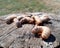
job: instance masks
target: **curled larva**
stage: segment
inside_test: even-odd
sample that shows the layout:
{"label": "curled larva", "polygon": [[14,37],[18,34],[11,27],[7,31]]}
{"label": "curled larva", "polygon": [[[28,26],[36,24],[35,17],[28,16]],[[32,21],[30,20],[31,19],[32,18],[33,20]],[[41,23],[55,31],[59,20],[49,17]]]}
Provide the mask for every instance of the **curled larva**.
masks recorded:
{"label": "curled larva", "polygon": [[17,17],[14,13],[13,15],[9,16],[6,18],[5,19],[7,24],[11,24],[13,21],[13,19]]}
{"label": "curled larva", "polygon": [[32,29],[32,33],[36,34],[37,32],[38,36],[39,34],[41,38],[44,39],[48,39],[49,35],[50,37],[51,32],[49,27],[43,26],[36,26]]}
{"label": "curled larva", "polygon": [[31,19],[32,17],[35,21],[35,25],[38,25],[42,23],[42,19],[41,21],[40,18],[37,16],[32,16]]}
{"label": "curled larva", "polygon": [[49,16],[50,15],[44,14],[39,18],[44,22],[46,22],[50,20]]}

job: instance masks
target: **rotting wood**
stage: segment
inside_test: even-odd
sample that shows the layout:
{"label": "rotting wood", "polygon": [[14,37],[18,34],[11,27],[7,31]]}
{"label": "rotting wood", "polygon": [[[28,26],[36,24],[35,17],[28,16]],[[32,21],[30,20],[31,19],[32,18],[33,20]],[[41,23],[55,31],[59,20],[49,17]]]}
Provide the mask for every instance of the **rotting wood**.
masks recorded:
{"label": "rotting wood", "polygon": [[8,48],[13,41],[14,41],[16,37],[10,36],[7,37],[0,42],[0,46],[4,48]]}

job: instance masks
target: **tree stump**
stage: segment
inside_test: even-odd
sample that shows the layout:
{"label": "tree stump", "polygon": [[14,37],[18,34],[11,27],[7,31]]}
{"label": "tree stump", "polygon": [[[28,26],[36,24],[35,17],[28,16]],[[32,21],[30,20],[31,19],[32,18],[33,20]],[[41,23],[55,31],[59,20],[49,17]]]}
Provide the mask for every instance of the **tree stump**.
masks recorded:
{"label": "tree stump", "polygon": [[[46,14],[50,14],[48,15],[52,17],[52,18],[48,23],[44,23],[44,26],[47,26],[51,28],[51,33],[50,37],[46,40],[41,40],[43,39],[33,36],[35,35],[31,33],[31,31],[35,25],[31,24],[25,24],[21,26],[23,27],[17,28],[13,25],[13,23],[9,25],[6,24],[4,20],[7,16],[8,16],[10,15],[1,16],[0,19],[0,48],[60,48],[60,16],[58,15],[53,14],[49,13]],[[39,16],[39,17],[43,14],[45,13],[37,12],[39,13],[27,13],[30,15],[31,14]],[[21,16],[21,14],[16,14],[18,17],[18,15]]]}

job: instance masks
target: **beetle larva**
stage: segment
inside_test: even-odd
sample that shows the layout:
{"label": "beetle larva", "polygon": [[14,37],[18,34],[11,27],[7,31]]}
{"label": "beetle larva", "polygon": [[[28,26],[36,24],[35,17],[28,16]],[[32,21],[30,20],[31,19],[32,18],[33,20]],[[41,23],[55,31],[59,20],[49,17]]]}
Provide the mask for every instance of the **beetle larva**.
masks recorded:
{"label": "beetle larva", "polygon": [[49,35],[50,37],[51,32],[50,28],[45,26],[36,26],[32,29],[32,33],[36,34],[37,32],[38,36],[39,34],[41,38],[44,39],[48,39]]}

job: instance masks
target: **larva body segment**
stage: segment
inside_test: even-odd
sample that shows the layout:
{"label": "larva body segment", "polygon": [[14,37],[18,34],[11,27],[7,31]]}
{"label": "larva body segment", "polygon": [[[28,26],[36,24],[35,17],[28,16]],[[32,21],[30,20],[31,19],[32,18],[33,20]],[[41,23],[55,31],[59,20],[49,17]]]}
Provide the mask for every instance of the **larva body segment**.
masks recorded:
{"label": "larva body segment", "polygon": [[26,16],[18,16],[17,18],[19,21]]}
{"label": "larva body segment", "polygon": [[48,39],[51,33],[51,31],[49,27],[44,26],[42,27],[43,31],[41,35],[42,38],[44,39]]}
{"label": "larva body segment", "polygon": [[32,17],[35,21],[35,25],[38,25],[42,23],[42,22],[38,16],[32,16]]}
{"label": "larva body segment", "polygon": [[29,17],[25,17],[20,20],[20,21],[22,24],[25,23],[33,23],[34,21],[34,19]]}

